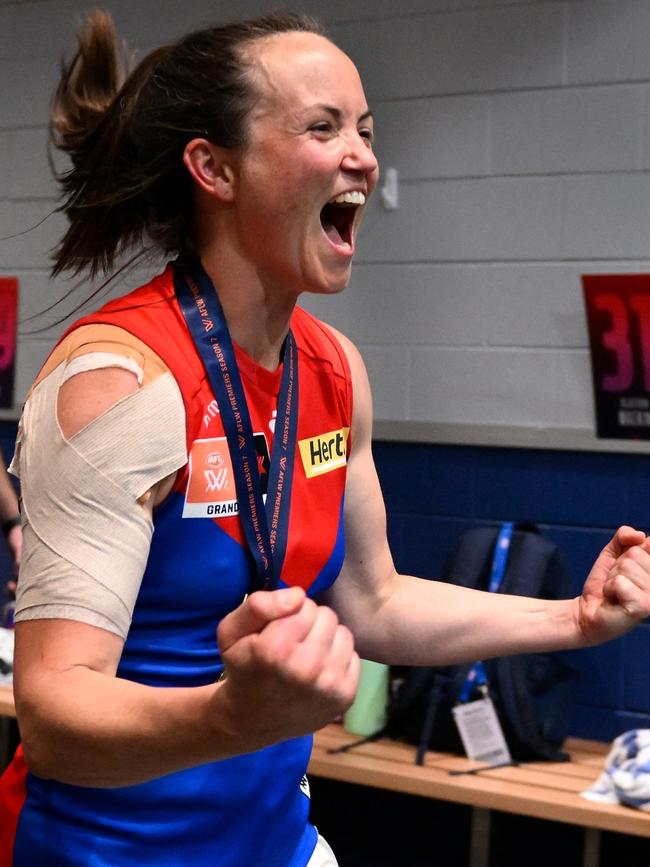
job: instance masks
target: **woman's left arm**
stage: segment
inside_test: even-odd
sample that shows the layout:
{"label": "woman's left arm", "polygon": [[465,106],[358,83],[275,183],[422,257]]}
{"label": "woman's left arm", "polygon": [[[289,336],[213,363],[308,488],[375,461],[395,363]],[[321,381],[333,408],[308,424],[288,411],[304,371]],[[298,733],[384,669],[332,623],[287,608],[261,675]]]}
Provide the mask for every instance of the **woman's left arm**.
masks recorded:
{"label": "woman's left arm", "polygon": [[566,649],[596,644],[623,634],[650,614],[650,542],[644,534],[629,527],[621,527],[598,557],[588,577],[581,596],[570,600],[553,601],[470,590],[446,583],[402,575],[396,572],[387,541],[385,507],[371,451],[372,409],[370,389],[362,358],[350,341],[337,333],[351,365],[354,399],[351,453],[347,469],[345,509],[346,555],[341,574],[324,599],[354,634],[358,652],[364,657],[396,664],[434,665],[452,663],[521,652]]}

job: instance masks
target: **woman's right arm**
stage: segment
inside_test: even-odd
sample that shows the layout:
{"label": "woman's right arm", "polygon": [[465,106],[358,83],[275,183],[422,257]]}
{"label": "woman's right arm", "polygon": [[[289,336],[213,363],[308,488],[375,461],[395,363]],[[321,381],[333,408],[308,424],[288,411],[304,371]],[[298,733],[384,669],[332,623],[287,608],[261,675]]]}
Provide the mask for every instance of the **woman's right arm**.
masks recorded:
{"label": "woman's right arm", "polygon": [[218,684],[191,688],[158,688],[131,682],[114,676],[123,642],[106,630],[77,622],[57,619],[27,621],[16,626],[15,694],[26,762],[35,775],[79,786],[108,787],[132,785],[182,769],[244,753],[318,730],[350,706],[357,688],[359,663],[349,631],[338,623],[331,609],[316,606],[298,587],[270,592],[255,593],[221,623],[219,634],[228,677]]}
{"label": "woman's right arm", "polygon": [[[115,677],[124,640],[110,630],[75,620],[59,618],[29,619],[16,623],[15,682],[16,703],[27,764],[36,775],[82,786],[112,787],[139,783],[177,770],[239,754],[312,731],[327,723],[352,702],[358,677],[358,662],[349,631],[339,624],[331,609],[318,607],[297,588],[271,593],[256,593],[220,623],[218,638],[228,677],[219,683],[196,688],[164,688],[147,686]],[[58,397],[58,422],[66,440],[138,388],[134,375],[117,368],[77,374],[62,385]],[[163,483],[137,507],[147,510],[164,494]]]}
{"label": "woman's right arm", "polygon": [[[192,766],[244,753],[322,726],[336,715],[341,700],[335,696],[314,701],[300,681],[289,696],[290,676],[281,674],[281,661],[260,657],[260,641],[234,675],[218,684],[194,688],[156,688],[115,677],[123,641],[106,630],[70,620],[31,620],[16,625],[15,688],[16,704],[27,765],[35,775],[75,785],[103,787],[131,785]],[[314,611],[303,612],[304,595],[299,591],[288,590],[270,594],[254,594],[247,606],[248,634],[258,637],[278,616],[309,633]],[[305,699],[311,699],[310,724],[305,726]],[[264,689],[254,689],[257,676],[267,678]],[[293,698],[300,703],[287,713]],[[292,716],[303,720],[298,726]]]}

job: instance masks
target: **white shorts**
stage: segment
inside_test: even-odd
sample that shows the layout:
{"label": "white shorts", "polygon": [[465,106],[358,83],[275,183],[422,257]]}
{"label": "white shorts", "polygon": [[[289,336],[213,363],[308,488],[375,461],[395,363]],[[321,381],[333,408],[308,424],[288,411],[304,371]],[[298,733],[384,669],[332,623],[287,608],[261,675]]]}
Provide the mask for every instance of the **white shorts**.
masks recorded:
{"label": "white shorts", "polygon": [[324,838],[319,835],[316,847],[306,867],[338,867],[338,863],[334,854],[330,847]]}

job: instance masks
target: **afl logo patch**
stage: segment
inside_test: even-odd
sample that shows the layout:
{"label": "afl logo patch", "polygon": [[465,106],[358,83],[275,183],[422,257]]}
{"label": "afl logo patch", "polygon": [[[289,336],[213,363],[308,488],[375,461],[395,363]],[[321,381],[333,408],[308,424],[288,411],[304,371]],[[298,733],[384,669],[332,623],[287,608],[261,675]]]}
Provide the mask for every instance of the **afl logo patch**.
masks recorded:
{"label": "afl logo patch", "polygon": [[238,514],[238,504],[232,467],[226,437],[195,440],[190,451],[188,483],[183,511],[183,518],[221,517]]}
{"label": "afl logo patch", "polygon": [[[226,518],[239,515],[239,507],[231,458],[226,436],[194,440],[190,451],[188,480],[182,518]],[[270,462],[268,447],[264,433],[254,433],[254,440],[261,491],[264,501],[267,493]]]}

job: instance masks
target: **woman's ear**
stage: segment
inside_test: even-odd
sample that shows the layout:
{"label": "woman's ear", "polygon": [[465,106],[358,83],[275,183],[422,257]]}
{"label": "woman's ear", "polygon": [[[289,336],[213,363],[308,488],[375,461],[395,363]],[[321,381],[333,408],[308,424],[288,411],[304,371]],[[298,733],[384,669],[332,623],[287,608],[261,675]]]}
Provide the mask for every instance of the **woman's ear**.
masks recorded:
{"label": "woman's ear", "polygon": [[183,156],[183,161],[195,183],[206,193],[210,196],[224,202],[230,202],[234,199],[235,187],[234,155],[232,150],[220,147],[205,139],[193,139],[186,145]]}

